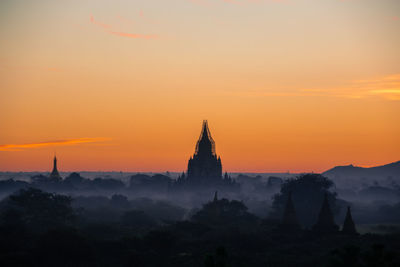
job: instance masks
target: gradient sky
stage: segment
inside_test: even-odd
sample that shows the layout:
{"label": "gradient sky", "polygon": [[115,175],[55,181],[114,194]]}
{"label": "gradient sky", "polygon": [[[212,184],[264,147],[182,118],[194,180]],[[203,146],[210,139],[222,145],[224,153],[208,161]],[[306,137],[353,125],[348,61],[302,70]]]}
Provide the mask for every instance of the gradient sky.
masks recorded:
{"label": "gradient sky", "polygon": [[53,153],[58,153],[60,171],[98,170],[135,171],[182,171],[186,169],[188,157],[193,153],[203,119],[208,119],[211,133],[216,143],[217,154],[221,155],[224,171],[273,172],[323,171],[336,165],[353,164],[363,166],[372,166],[400,160],[400,0],[129,0],[61,0],[1,0],[0,5],[0,171],[46,171],[51,169]]}

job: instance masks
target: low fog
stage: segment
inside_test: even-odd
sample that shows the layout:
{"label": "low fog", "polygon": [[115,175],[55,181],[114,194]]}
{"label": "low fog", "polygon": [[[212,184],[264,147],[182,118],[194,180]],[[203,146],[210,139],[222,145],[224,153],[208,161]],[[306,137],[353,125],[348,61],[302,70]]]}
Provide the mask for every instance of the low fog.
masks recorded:
{"label": "low fog", "polygon": [[[212,200],[216,191],[218,191],[218,197],[240,201],[247,207],[249,212],[261,218],[273,218],[281,215],[274,210],[274,197],[279,195],[282,185],[291,180],[297,179],[302,174],[278,173],[231,173],[230,177],[238,184],[235,188],[225,188],[221,186],[201,186],[194,188],[179,188],[174,185],[180,173],[139,173],[101,172],[61,173],[62,179],[58,180],[50,180],[47,173],[0,173],[0,197],[3,199],[20,189],[32,187],[48,192],[64,194],[72,197],[72,204],[88,221],[118,221],[130,211],[141,211],[157,224],[170,221],[178,221],[187,219],[206,203]],[[398,171],[399,163],[394,163],[388,167],[370,171],[351,166],[336,167],[322,174],[331,181],[333,185],[326,189],[335,194],[335,220],[339,225],[343,221],[347,205],[352,208],[352,214],[356,224],[364,231],[364,224],[370,231],[374,231],[373,224],[398,224],[400,220],[400,189]],[[307,228],[315,218],[308,218],[309,223],[304,223],[303,227]],[[317,217],[316,213],[306,217]]]}

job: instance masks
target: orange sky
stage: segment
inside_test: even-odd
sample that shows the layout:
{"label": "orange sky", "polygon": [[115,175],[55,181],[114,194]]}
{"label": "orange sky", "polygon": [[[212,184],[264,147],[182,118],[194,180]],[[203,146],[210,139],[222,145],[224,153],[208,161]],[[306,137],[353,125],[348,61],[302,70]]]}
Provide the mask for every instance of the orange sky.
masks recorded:
{"label": "orange sky", "polygon": [[0,7],[0,171],[45,171],[51,169],[51,158],[56,151],[61,171],[93,170],[140,171],[184,171],[200,132],[202,120],[207,119],[225,170],[229,172],[284,172],[323,171],[336,165],[350,164],[372,166],[400,160],[400,49],[400,2],[396,0],[281,0],[238,1],[208,0],[136,0],[41,1],[3,0]]}

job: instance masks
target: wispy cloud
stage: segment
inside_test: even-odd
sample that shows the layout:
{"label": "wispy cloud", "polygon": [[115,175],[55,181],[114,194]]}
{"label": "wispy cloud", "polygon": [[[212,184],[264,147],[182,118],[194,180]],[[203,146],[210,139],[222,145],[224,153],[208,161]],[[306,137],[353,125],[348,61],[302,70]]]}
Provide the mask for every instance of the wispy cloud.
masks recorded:
{"label": "wispy cloud", "polygon": [[372,79],[354,81],[349,89],[353,89],[360,97],[376,96],[380,96],[390,100],[400,100],[400,74],[395,74],[393,75],[389,75]]}
{"label": "wispy cloud", "polygon": [[113,35],[117,35],[117,36],[133,38],[138,39],[155,39],[158,37],[155,35],[148,35],[136,34],[123,32],[109,31],[107,32]]}
{"label": "wispy cloud", "polygon": [[98,21],[94,19],[93,15],[90,16],[90,21],[91,23],[101,27],[102,28],[106,29],[110,29],[111,27],[110,25],[99,22]]}
{"label": "wispy cloud", "polygon": [[20,151],[28,149],[35,148],[53,146],[66,146],[82,144],[89,143],[98,143],[107,141],[111,140],[108,138],[78,138],[74,139],[69,139],[50,141],[39,142],[35,143],[23,144],[8,144],[0,145],[0,151]]}
{"label": "wispy cloud", "polygon": [[99,27],[109,34],[118,36],[123,37],[125,37],[137,39],[156,39],[159,37],[156,35],[146,34],[142,34],[123,32],[119,31],[112,28],[111,25],[105,24],[95,20],[93,15],[91,15],[90,18],[90,22],[95,25]]}
{"label": "wispy cloud", "polygon": [[379,97],[387,100],[400,101],[400,74],[395,74],[371,79],[351,81],[347,86],[334,88],[302,89],[298,89],[282,91],[268,91],[262,90],[226,92],[224,93],[229,95],[249,97],[272,96],[270,97],[276,96],[283,97],[287,96],[292,97],[334,97],[354,99],[361,99],[375,97]]}

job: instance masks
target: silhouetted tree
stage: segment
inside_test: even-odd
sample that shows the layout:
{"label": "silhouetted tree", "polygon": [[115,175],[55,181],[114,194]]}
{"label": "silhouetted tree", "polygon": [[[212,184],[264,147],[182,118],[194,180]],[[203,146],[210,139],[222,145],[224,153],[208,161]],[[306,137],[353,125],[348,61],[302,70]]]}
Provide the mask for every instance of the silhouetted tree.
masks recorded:
{"label": "silhouetted tree", "polygon": [[315,223],[316,223],[318,215],[322,205],[325,193],[326,193],[330,206],[335,213],[337,209],[335,204],[336,200],[336,193],[330,192],[329,190],[334,184],[331,180],[319,174],[304,174],[295,178],[287,180],[282,184],[280,193],[274,195],[273,199],[271,217],[282,218],[284,208],[290,191],[292,195],[293,202],[296,208],[296,212],[301,225],[305,227],[309,227]]}
{"label": "silhouetted tree", "polygon": [[192,220],[196,222],[210,225],[229,224],[233,224],[254,223],[257,221],[257,217],[251,214],[247,211],[248,209],[242,202],[235,200],[230,201],[227,199],[216,199],[213,201],[205,204],[202,209],[192,216]]}
{"label": "silhouetted tree", "polygon": [[18,217],[21,222],[26,225],[35,230],[43,230],[51,227],[55,227],[68,224],[72,222],[74,218],[74,212],[71,206],[71,197],[67,196],[49,193],[33,188],[29,188],[27,189],[22,189],[11,195],[6,199],[3,208],[3,212],[10,213],[10,210],[14,210],[14,214],[19,214]]}
{"label": "silhouetted tree", "polygon": [[79,173],[74,172],[72,173],[64,179],[65,184],[66,183],[69,183],[74,186],[79,187],[83,184],[86,179],[82,177],[81,177]]}
{"label": "silhouetted tree", "polygon": [[9,193],[14,192],[20,189],[29,187],[29,183],[28,183],[24,181],[20,181],[11,179],[7,179],[9,180],[0,181],[0,193]]}

